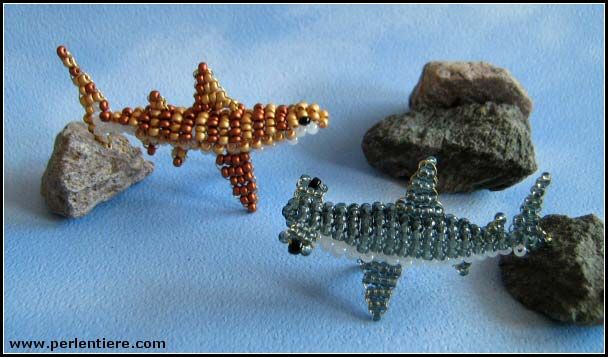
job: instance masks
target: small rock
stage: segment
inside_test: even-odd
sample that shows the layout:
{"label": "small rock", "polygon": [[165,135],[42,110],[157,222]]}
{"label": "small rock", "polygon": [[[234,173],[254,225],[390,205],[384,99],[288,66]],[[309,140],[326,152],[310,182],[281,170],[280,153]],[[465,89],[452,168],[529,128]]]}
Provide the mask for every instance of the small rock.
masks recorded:
{"label": "small rock", "polygon": [[531,140],[529,123],[516,105],[487,103],[485,104],[467,104],[452,108],[428,108],[388,117],[368,130],[363,139],[362,148],[366,158],[370,165],[398,178],[411,176],[416,170],[418,161],[432,155],[438,158],[438,190],[442,192],[465,192],[486,188],[493,190],[499,190],[509,187],[536,171],[537,167],[534,150]]}
{"label": "small rock", "polygon": [[449,108],[469,103],[483,104],[487,102],[493,102],[499,104],[509,104],[518,106],[526,119],[532,110],[532,102],[525,90],[517,80],[505,69],[482,62],[430,62],[425,65],[421,76],[410,97],[410,110],[418,110],[425,107],[440,107]]}
{"label": "small rock", "polygon": [[547,215],[541,221],[541,226],[554,238],[551,243],[521,258],[510,256],[501,257],[500,264],[502,279],[510,294],[528,308],[541,313],[555,320],[580,325],[596,325],[604,322],[604,223],[597,217],[591,214],[573,219],[562,215]]}
{"label": "small rock", "polygon": [[143,159],[140,149],[132,147],[126,137],[114,134],[111,138],[111,148],[97,142],[87,129],[85,123],[71,122],[56,137],[54,149],[42,178],[41,192],[52,211],[61,215],[69,217],[80,217],[92,210],[96,205],[109,199],[150,174],[154,168],[154,164]]}

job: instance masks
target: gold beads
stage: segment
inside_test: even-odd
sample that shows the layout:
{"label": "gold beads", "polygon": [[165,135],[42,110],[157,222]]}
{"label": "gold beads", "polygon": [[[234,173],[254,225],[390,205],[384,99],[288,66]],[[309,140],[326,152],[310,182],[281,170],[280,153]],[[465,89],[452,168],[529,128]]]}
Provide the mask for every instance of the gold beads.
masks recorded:
{"label": "gold beads", "polygon": [[223,154],[225,150],[224,146],[217,144],[215,146],[214,144],[213,150],[215,154]]}

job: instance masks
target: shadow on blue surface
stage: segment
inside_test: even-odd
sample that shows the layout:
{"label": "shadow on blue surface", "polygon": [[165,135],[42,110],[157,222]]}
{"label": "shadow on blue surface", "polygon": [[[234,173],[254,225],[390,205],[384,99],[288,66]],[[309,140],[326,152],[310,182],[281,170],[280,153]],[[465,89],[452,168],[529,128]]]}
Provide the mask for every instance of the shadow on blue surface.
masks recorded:
{"label": "shadow on blue surface", "polygon": [[352,292],[343,292],[350,296],[341,296],[341,294],[335,292],[336,286],[340,286],[345,279],[350,279],[361,280],[362,276],[360,268],[354,262],[350,262],[352,265],[332,273],[326,280],[325,284],[317,279],[296,280],[288,279],[281,279],[280,284],[293,294],[297,294],[311,300],[316,304],[329,306],[335,311],[345,315],[349,319],[369,321],[371,317],[366,313],[363,295],[363,286],[360,291]]}
{"label": "shadow on blue surface", "polygon": [[[39,222],[41,220],[46,223],[52,225],[61,221],[61,217],[50,212],[44,201],[40,191],[42,173],[44,172],[44,167],[39,167],[38,163],[22,163],[23,170],[17,170],[7,177],[7,181],[5,203],[28,213],[28,216],[33,219],[28,223],[31,224],[34,220]],[[8,223],[19,223],[13,220]]]}

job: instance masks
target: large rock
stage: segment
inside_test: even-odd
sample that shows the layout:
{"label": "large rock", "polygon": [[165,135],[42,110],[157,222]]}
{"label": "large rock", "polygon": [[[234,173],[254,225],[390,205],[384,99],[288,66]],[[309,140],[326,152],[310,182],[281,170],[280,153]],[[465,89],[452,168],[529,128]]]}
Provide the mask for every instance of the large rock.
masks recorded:
{"label": "large rock", "polygon": [[42,177],[41,192],[53,212],[69,217],[79,217],[85,215],[98,204],[109,199],[150,174],[155,167],[152,163],[143,159],[140,149],[132,147],[123,135],[112,135],[110,148],[97,142],[87,129],[84,123],[72,122],[61,131],[56,138],[53,152]]}
{"label": "large rock", "polygon": [[480,189],[500,190],[515,184],[534,172],[537,168],[528,119],[532,106],[532,102],[520,84],[504,69],[482,62],[430,62],[425,65],[419,81],[410,97],[410,113],[390,116],[370,129],[365,135],[362,145],[365,156],[371,165],[395,177],[408,177],[416,171],[418,161],[430,155],[438,156],[440,168],[438,189],[444,192],[465,192]]}
{"label": "large rock", "polygon": [[500,262],[501,271],[503,282],[510,294],[527,307],[558,321],[582,325],[603,324],[604,315],[604,223],[593,214],[575,218],[559,215],[548,215],[541,220],[541,226],[553,237],[553,242],[521,258],[510,256],[502,256]]}
{"label": "large rock", "polygon": [[529,124],[524,115],[517,106],[502,104],[498,105],[490,102],[485,104],[469,104],[447,109],[429,107],[399,115],[392,115],[370,128],[364,137],[362,147],[367,161],[373,166],[395,177],[408,177],[416,171],[418,162],[432,154],[438,158],[438,190],[445,192],[465,192],[485,188],[492,190],[501,190],[514,184],[536,171],[535,153],[531,141]]}
{"label": "large rock", "polygon": [[522,85],[506,70],[483,62],[430,62],[425,65],[422,74],[410,97],[410,109],[417,110],[426,107],[440,107],[449,108],[469,103],[476,103],[483,104],[487,102],[493,102],[499,104],[509,104],[517,106],[527,119],[532,109],[532,102]]}

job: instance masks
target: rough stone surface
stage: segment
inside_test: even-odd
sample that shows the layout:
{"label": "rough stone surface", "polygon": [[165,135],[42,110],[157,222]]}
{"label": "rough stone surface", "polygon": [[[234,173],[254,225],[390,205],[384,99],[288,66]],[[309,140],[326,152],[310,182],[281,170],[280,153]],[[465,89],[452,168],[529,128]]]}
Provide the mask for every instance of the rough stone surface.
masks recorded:
{"label": "rough stone surface", "polygon": [[591,325],[602,324],[604,319],[604,223],[597,217],[592,214],[576,218],[559,215],[547,215],[541,221],[541,226],[553,237],[553,242],[521,258],[510,256],[501,257],[500,265],[503,282],[510,294],[528,308],[546,315],[554,320],[581,325]]}
{"label": "rough stone surface", "polygon": [[410,109],[417,110],[426,107],[440,107],[449,108],[469,103],[476,103],[483,104],[487,102],[493,102],[499,104],[509,104],[518,106],[526,119],[532,110],[532,102],[525,90],[517,80],[505,69],[482,62],[430,62],[425,65],[419,81],[410,97]]}
{"label": "rough stone surface", "polygon": [[498,105],[490,102],[483,104],[467,104],[452,108],[425,108],[399,115],[392,115],[370,128],[363,138],[362,147],[367,160],[371,165],[395,177],[408,177],[414,173],[420,160],[430,155],[436,156],[438,160],[438,190],[445,192],[466,192],[484,188],[492,190],[501,190],[514,184],[536,171],[537,167],[535,159],[534,149],[531,141],[529,124],[524,115],[517,106],[502,104]]}
{"label": "rough stone surface", "polygon": [[111,149],[97,142],[87,129],[84,123],[72,122],[61,131],[56,138],[53,152],[42,177],[41,192],[52,211],[61,215],[69,217],[79,217],[88,213],[98,204],[109,199],[150,174],[154,168],[154,164],[143,159],[140,149],[132,147],[123,135],[113,135],[111,141]]}

